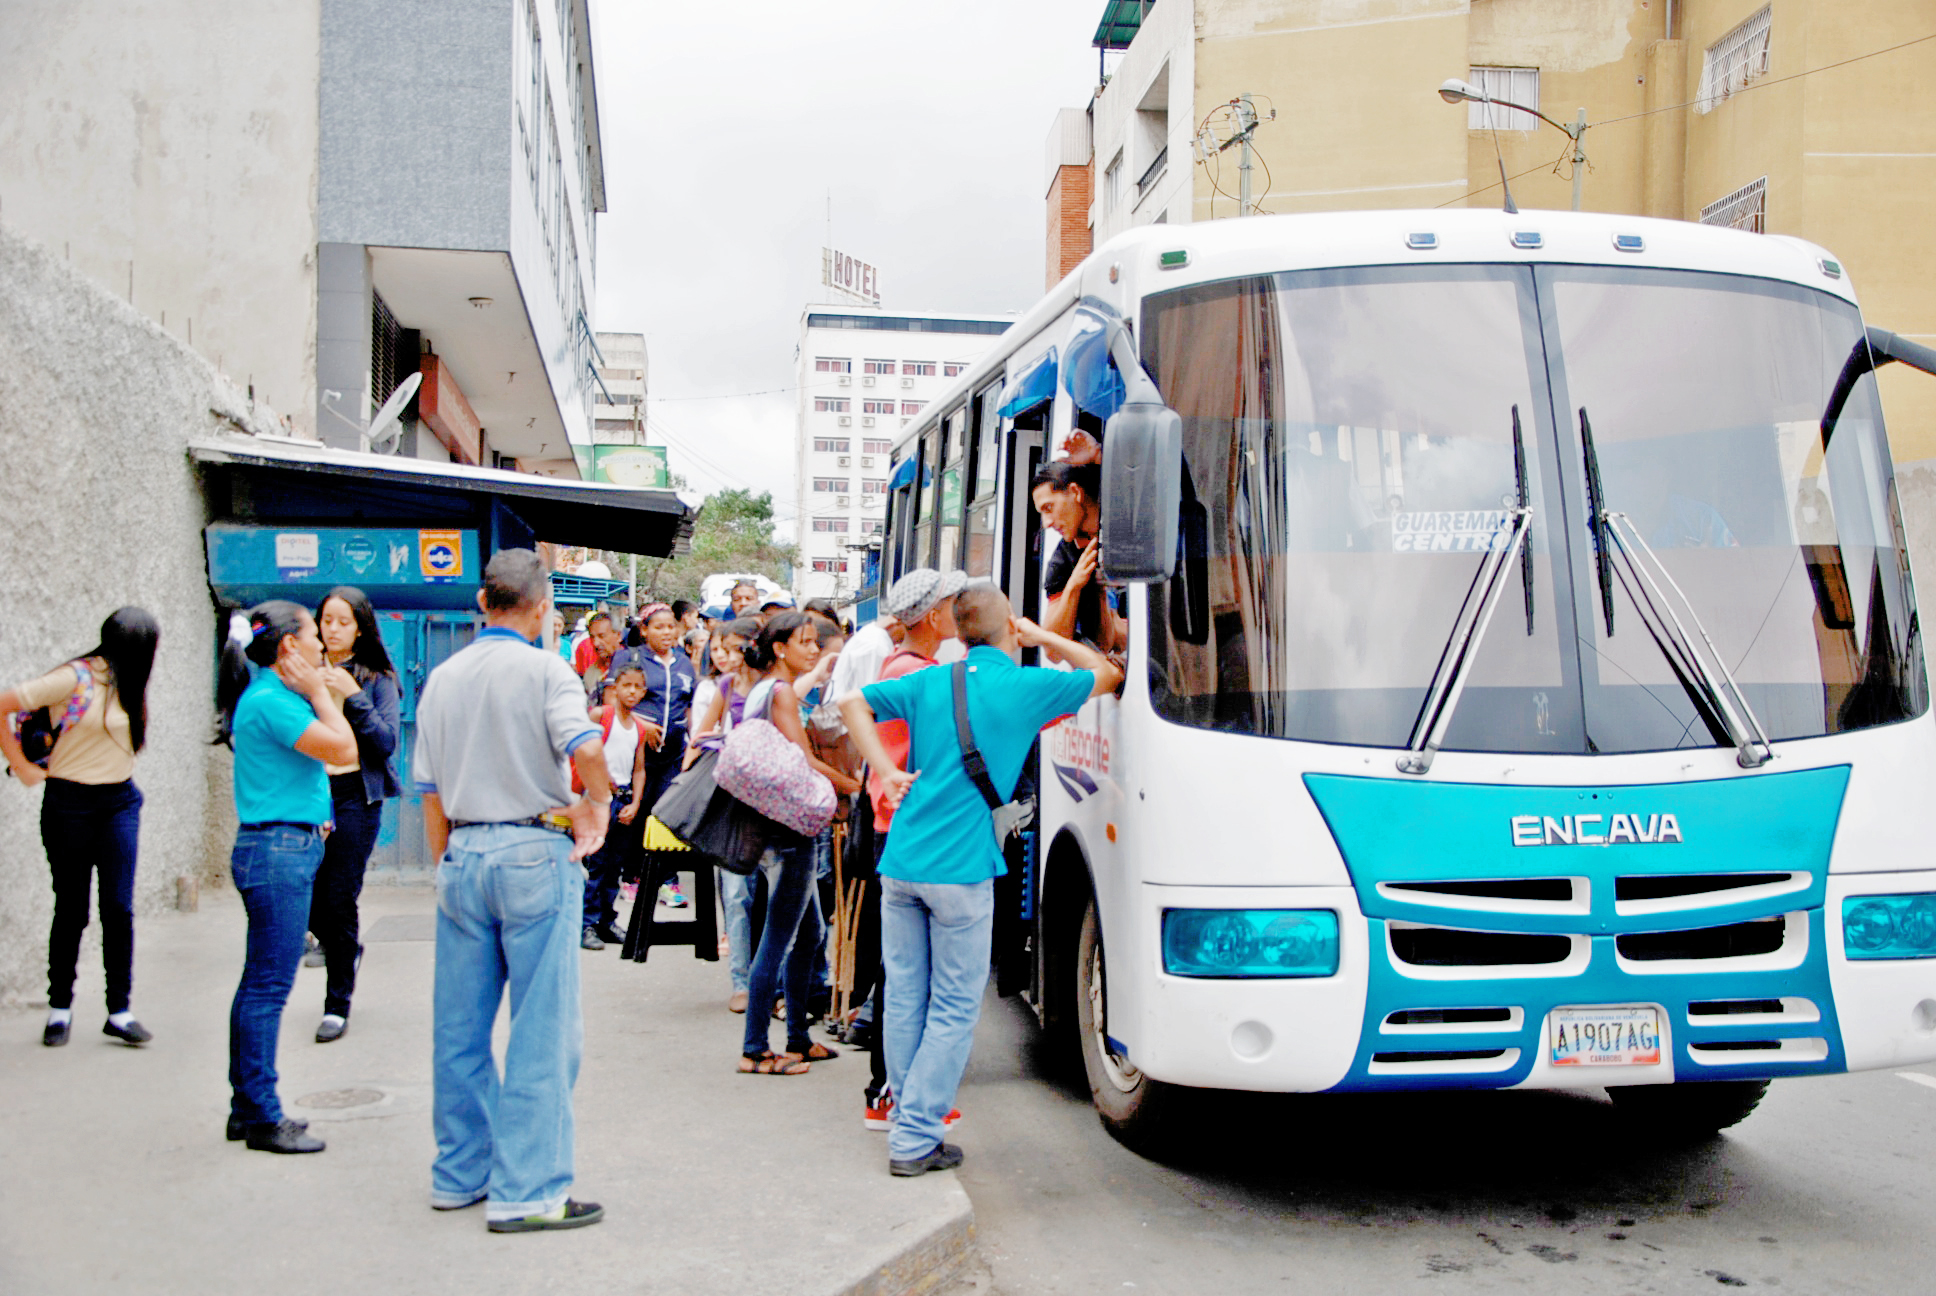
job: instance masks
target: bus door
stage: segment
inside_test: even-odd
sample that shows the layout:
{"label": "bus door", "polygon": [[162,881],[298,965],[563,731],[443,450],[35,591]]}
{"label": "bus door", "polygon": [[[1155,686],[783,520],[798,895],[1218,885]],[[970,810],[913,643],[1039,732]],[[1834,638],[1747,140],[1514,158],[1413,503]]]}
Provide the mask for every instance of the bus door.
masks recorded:
{"label": "bus door", "polygon": [[[1041,525],[1029,495],[1029,483],[1048,451],[1047,405],[1019,416],[1007,435],[1002,533],[1006,539],[1000,571],[1018,615],[1034,619],[1040,615],[1041,564],[1038,549]],[[1035,989],[1039,984],[1036,971],[1041,947],[1037,901],[1040,878],[1037,826],[1033,823],[1025,831],[1011,836],[1004,846],[1008,872],[996,881],[993,943],[997,991],[1004,997]],[[1034,799],[1040,768],[1039,738],[1024,765],[1016,797]],[[1036,664],[1037,650],[1025,649],[1024,664]],[[1039,1009],[1040,994],[1030,996]]]}

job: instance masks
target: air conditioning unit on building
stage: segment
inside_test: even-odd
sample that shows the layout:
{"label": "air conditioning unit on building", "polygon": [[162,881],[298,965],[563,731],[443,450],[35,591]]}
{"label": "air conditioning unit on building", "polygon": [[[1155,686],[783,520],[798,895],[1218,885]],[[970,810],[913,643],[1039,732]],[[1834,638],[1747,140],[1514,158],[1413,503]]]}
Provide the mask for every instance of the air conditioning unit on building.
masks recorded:
{"label": "air conditioning unit on building", "polygon": [[873,375],[865,375],[862,380],[863,387],[874,387],[876,384],[876,377]]}
{"label": "air conditioning unit on building", "polygon": [[876,457],[870,455],[861,457],[861,466],[864,468],[874,468],[876,461]]}
{"label": "air conditioning unit on building", "polygon": [[840,415],[838,419],[838,425],[843,427],[847,426],[851,426],[852,418],[850,415]]}
{"label": "air conditioning unit on building", "polygon": [[868,495],[863,498],[863,507],[870,509],[880,508],[884,497],[878,495]]}
{"label": "air conditioning unit on building", "polygon": [[846,508],[851,507],[851,500],[849,496],[841,495],[836,498],[836,506],[840,508]]}
{"label": "air conditioning unit on building", "polygon": [[912,389],[915,385],[912,377],[902,377],[901,384],[903,388]]}
{"label": "air conditioning unit on building", "polygon": [[875,416],[863,416],[861,424],[865,427],[873,427],[875,424]]}
{"label": "air conditioning unit on building", "polygon": [[844,387],[851,386],[852,379],[850,374],[843,374],[838,377],[838,385]]}
{"label": "air conditioning unit on building", "polygon": [[837,458],[837,466],[841,468],[847,468],[851,466],[851,456],[842,455]]}

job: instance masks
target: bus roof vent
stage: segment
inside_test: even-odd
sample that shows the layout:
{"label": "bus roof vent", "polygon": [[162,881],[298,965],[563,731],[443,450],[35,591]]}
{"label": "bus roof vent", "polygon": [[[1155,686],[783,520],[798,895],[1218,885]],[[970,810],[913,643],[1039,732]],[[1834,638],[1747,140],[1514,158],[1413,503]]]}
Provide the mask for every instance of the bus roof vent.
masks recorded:
{"label": "bus roof vent", "polygon": [[1439,244],[1438,236],[1431,232],[1412,232],[1407,235],[1406,246],[1413,250],[1436,250]]}
{"label": "bus roof vent", "polygon": [[1837,261],[1827,258],[1823,258],[1818,261],[1819,268],[1824,275],[1832,279],[1840,279],[1842,275],[1842,268]]}
{"label": "bus roof vent", "polygon": [[1613,244],[1616,250],[1627,253],[1639,253],[1645,250],[1644,238],[1640,235],[1615,233],[1613,237]]}
{"label": "bus roof vent", "polygon": [[1186,267],[1190,261],[1189,251],[1182,249],[1162,251],[1159,256],[1159,265],[1161,269],[1170,270]]}
{"label": "bus roof vent", "polygon": [[1520,250],[1532,250],[1541,248],[1543,244],[1542,235],[1536,231],[1514,231],[1511,236],[1511,242],[1513,247]]}

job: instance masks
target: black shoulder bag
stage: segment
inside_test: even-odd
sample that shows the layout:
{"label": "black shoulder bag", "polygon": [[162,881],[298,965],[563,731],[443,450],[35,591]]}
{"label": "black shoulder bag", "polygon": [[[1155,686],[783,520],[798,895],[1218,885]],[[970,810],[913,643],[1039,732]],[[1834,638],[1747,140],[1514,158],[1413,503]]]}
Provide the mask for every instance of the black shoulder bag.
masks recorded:
{"label": "black shoulder bag", "polygon": [[966,660],[955,663],[950,670],[955,727],[964,769],[991,810],[998,843],[1027,827],[1033,819],[1035,806],[1032,798],[1022,801],[1004,801],[989,777],[986,761],[975,742],[967,706],[966,683],[969,668]]}

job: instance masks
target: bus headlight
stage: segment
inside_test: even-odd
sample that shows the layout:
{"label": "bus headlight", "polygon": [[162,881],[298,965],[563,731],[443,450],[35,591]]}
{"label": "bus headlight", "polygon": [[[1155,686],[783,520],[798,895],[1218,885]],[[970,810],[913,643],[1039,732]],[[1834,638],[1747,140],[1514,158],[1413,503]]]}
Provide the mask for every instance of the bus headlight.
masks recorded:
{"label": "bus headlight", "polygon": [[1242,910],[1166,909],[1163,914],[1162,939],[1165,972],[1175,976],[1217,978],[1317,977],[1335,975],[1339,965],[1339,922],[1334,910]]}
{"label": "bus headlight", "polygon": [[1843,900],[1843,924],[1846,956],[1851,959],[1903,959],[1936,957],[1936,893],[1884,896],[1853,896]]}

